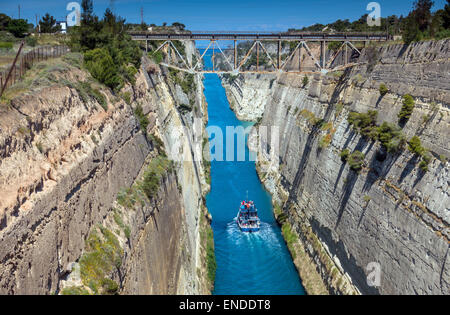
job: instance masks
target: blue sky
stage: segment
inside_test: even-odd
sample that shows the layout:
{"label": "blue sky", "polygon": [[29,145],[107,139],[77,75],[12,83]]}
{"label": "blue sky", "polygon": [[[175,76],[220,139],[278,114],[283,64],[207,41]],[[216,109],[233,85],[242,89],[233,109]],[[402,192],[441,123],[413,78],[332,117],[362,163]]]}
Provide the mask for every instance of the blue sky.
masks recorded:
{"label": "blue sky", "polygon": [[[159,24],[166,22],[170,24],[177,21],[184,23],[191,30],[207,30],[266,31],[270,30],[279,31],[306,26],[316,23],[321,23],[325,24],[340,19],[347,19],[354,20],[365,14],[367,5],[372,0],[219,0],[115,0],[115,12],[126,18],[128,22],[140,22],[140,7],[144,6],[144,18],[147,23]],[[36,14],[41,16],[48,12],[60,20],[65,19],[66,13],[66,4],[74,0],[0,0],[0,11],[16,18],[18,14],[18,5],[21,4],[21,17],[26,18],[34,24]],[[379,0],[383,17],[394,14],[405,15],[411,10],[413,0]],[[94,0],[94,8],[97,15],[102,16],[104,11],[109,6],[110,0]],[[446,0],[435,0],[435,10],[444,6]]]}

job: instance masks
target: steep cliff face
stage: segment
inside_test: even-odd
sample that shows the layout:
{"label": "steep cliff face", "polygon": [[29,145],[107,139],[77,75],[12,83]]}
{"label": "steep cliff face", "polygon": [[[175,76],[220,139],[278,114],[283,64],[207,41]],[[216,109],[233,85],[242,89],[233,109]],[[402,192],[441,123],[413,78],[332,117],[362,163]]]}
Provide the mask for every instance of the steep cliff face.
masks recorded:
{"label": "steep cliff face", "polygon": [[[158,175],[159,187],[152,196],[139,199],[139,206],[122,206],[115,200],[133,189],[165,151],[170,152],[170,134],[164,129],[174,124],[167,116],[178,115],[175,98],[159,99],[157,89],[170,89],[164,81],[156,88],[149,79],[146,69],[142,69],[134,86],[128,86],[118,96],[93,81],[87,73],[70,64],[69,59],[37,64],[23,83],[32,82],[31,88],[20,90],[0,107],[0,294],[48,294],[79,286],[72,293],[86,292],[83,286],[92,294],[97,288],[81,281],[92,275],[82,268],[93,263],[90,259],[95,244],[114,244],[117,256],[111,266],[102,263],[100,283],[111,289],[109,279],[116,281],[118,285],[113,292],[151,294],[176,293],[194,294],[208,292],[209,284],[198,270],[202,270],[199,217],[203,214],[202,197],[208,187],[202,167],[192,162],[172,165],[169,161]],[[148,136],[143,132],[134,112],[139,104],[149,119]],[[188,136],[178,135],[187,142]],[[161,110],[162,101],[167,111]],[[158,136],[164,139],[164,143],[160,143]]]}
{"label": "steep cliff face", "polygon": [[[299,236],[300,243],[313,259],[317,269],[331,293],[398,294],[448,294],[450,290],[450,274],[449,249],[450,231],[449,166],[447,160],[450,154],[447,140],[450,129],[449,107],[450,99],[449,71],[450,40],[414,44],[409,47],[398,45],[366,49],[360,59],[363,64],[345,72],[311,77],[307,85],[303,87],[303,77],[288,75],[258,78],[265,83],[257,84],[254,77],[237,79],[233,85],[226,85],[229,90],[228,94],[237,109],[245,106],[245,94],[238,94],[236,84],[242,92],[247,89],[247,80],[252,87],[261,86],[263,90],[253,93],[270,96],[264,101],[255,101],[253,106],[264,112],[259,125],[279,127],[279,150],[280,164],[267,161],[270,152],[260,151],[258,164],[260,177],[282,207],[282,211]],[[429,151],[431,157],[426,172],[419,167],[421,157],[409,151],[407,142],[397,153],[389,153],[381,140],[373,140],[349,124],[348,117],[350,112],[367,113],[370,109],[378,112],[376,126],[386,122],[397,125],[403,104],[403,97],[409,93],[416,102],[410,118],[399,132],[408,141],[415,135],[420,138],[422,146]],[[365,156],[360,172],[353,162],[341,154],[347,148],[349,154],[360,150]],[[372,263],[378,263],[381,269],[381,282],[379,286],[370,286],[367,281],[367,275],[374,271]],[[379,87],[383,83],[388,89],[387,94],[380,93]],[[271,143],[263,134],[260,139],[264,143]],[[265,90],[266,85],[273,85],[269,91]]]}

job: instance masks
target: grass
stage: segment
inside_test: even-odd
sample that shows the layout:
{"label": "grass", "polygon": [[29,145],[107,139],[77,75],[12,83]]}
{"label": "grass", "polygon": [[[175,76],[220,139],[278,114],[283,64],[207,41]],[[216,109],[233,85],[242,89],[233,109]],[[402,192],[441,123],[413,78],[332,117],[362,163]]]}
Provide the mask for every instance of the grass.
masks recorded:
{"label": "grass", "polygon": [[36,143],[36,146],[40,153],[43,154],[44,152],[43,146],[41,142],[37,142],[39,143]]}
{"label": "grass", "polygon": [[[161,154],[161,155],[152,159],[143,175],[142,180],[138,181],[132,187],[121,190],[118,194],[117,201],[122,207],[129,209],[134,209],[135,205],[138,204],[145,205],[145,199],[152,200],[158,191],[162,179],[165,174],[173,171],[173,165],[171,161],[166,158],[165,154]],[[130,232],[124,229],[125,235]]]}
{"label": "grass", "polygon": [[332,140],[332,134],[327,134],[322,137],[319,143],[319,148],[321,149],[325,149],[331,144]]}
{"label": "grass", "polygon": [[6,42],[0,41],[0,50],[12,50],[13,48],[13,43],[11,42]]}
{"label": "grass", "polygon": [[63,295],[90,295],[89,291],[85,288],[81,286],[73,286],[65,288],[61,291],[62,296]]}
{"label": "grass", "polygon": [[215,281],[215,277],[216,273],[217,265],[215,257],[214,245],[214,241],[212,228],[208,228],[207,232],[206,233],[206,244],[207,262],[208,278],[213,284]]}
{"label": "grass", "polygon": [[118,285],[112,280],[108,278],[114,269],[120,268],[122,261],[123,251],[117,238],[111,231],[99,225],[90,234],[86,242],[86,251],[80,259],[80,273],[83,284],[91,289],[94,294],[115,294],[118,290]]}
{"label": "grass", "polygon": [[298,243],[298,238],[294,231],[293,231],[291,226],[290,223],[286,222],[282,227],[282,232],[287,245],[291,253],[293,260],[297,259],[296,258],[296,253],[295,248],[294,246],[297,241]]}
{"label": "grass", "polygon": [[153,159],[148,167],[147,171],[144,174],[143,181],[139,185],[140,189],[144,192],[148,199],[151,200],[159,189],[160,182],[162,178],[167,172],[172,170],[172,166],[171,162],[166,157],[160,156]]}
{"label": "grass", "polygon": [[208,142],[209,140],[207,137],[203,138],[202,149],[202,154],[203,164],[205,169],[205,173],[206,183],[209,185],[211,185],[211,161],[209,161],[206,157],[205,159],[205,154],[206,146],[210,144]]}
{"label": "grass", "polygon": [[130,239],[131,234],[131,230],[129,226],[124,223],[123,220],[122,215],[120,211],[116,209],[114,209],[114,214],[113,216],[114,220],[124,233],[127,239]]}
{"label": "grass", "polygon": [[341,102],[340,102],[336,104],[336,117],[340,116],[340,115],[342,112],[344,108],[344,104]]}
{"label": "grass", "polygon": [[31,94],[42,88],[57,85],[66,85],[66,82],[60,79],[60,74],[70,70],[71,66],[65,62],[60,58],[54,58],[56,59],[51,59],[37,63],[27,71],[20,81],[6,89],[2,97],[2,103],[10,103],[11,100],[20,95],[25,94]]}
{"label": "grass", "polygon": [[156,52],[149,52],[148,55],[156,64],[158,64],[162,62],[164,58],[164,56],[161,50],[160,50]]}
{"label": "grass", "polygon": [[149,124],[149,121],[147,117],[143,112],[143,109],[141,105],[138,105],[135,110],[134,113],[139,122],[141,129],[144,134],[147,134],[147,128]]}
{"label": "grass", "polygon": [[121,95],[124,100],[127,103],[125,104],[131,105],[131,92],[127,91],[128,92],[125,92]]}
{"label": "grass", "polygon": [[312,126],[317,126],[322,125],[323,121],[323,120],[315,116],[315,114],[306,109],[302,109],[304,110],[300,111],[299,115],[308,121],[308,123]]}
{"label": "grass", "polygon": [[98,89],[92,87],[92,86],[91,82],[87,81],[83,81],[85,82],[80,82],[73,87],[76,89],[84,103],[86,103],[93,99],[106,111],[108,110],[108,106],[106,98]]}
{"label": "grass", "polygon": [[[208,278],[212,286],[214,285],[216,273],[217,265],[215,254],[214,243],[214,237],[212,229],[210,225],[206,221],[205,215],[201,215],[202,224],[205,228],[201,230],[201,243],[204,245],[206,253],[206,266]],[[207,210],[203,205],[205,214],[206,214]]]}

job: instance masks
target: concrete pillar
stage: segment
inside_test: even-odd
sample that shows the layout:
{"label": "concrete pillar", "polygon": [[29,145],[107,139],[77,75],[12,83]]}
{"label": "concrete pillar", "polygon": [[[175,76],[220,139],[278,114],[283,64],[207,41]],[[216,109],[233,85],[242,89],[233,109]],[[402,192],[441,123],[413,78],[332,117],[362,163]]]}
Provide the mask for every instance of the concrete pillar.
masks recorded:
{"label": "concrete pillar", "polygon": [[256,70],[258,73],[259,69],[259,50],[260,46],[258,41],[256,46],[257,50],[257,61]]}
{"label": "concrete pillar", "polygon": [[237,42],[238,41],[234,40],[234,70],[238,69],[237,68],[237,61],[238,63],[237,56]]}
{"label": "concrete pillar", "polygon": [[322,63],[321,67],[324,69],[325,68],[326,56],[326,43],[325,41],[321,41],[321,48],[322,54],[321,52]]}
{"label": "concrete pillar", "polygon": [[278,69],[281,69],[281,40],[279,40],[278,43],[278,53],[277,51],[278,57]]}

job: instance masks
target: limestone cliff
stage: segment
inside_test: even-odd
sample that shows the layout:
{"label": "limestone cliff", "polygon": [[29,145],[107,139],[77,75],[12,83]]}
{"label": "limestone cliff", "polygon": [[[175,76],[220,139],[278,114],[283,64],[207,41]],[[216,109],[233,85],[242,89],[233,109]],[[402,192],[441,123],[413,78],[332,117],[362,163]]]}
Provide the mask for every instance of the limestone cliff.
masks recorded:
{"label": "limestone cliff", "polygon": [[[80,66],[80,57],[72,54],[66,57],[37,64],[17,87],[11,89],[0,109],[0,294],[45,294],[66,292],[71,293],[85,293],[196,294],[209,292],[211,284],[205,279],[201,231],[200,217],[206,215],[202,199],[208,188],[202,162],[173,163],[161,157],[172,149],[170,128],[181,125],[184,118],[177,107],[178,103],[172,93],[178,85],[164,82],[164,76],[149,76],[144,65],[136,79],[136,84],[125,87],[120,94],[113,95],[110,90],[95,82]],[[137,185],[154,178],[158,180],[155,188],[146,187],[147,196],[137,196],[131,204],[123,204]],[[95,263],[95,251],[108,249],[108,262]],[[189,144],[192,125],[185,124],[184,133],[175,135]],[[148,129],[143,131],[136,111],[148,119]],[[196,101],[201,109],[207,108],[200,93]],[[198,90],[202,92],[201,81],[197,77]],[[203,117],[203,111],[199,111],[198,116]]]}
{"label": "limestone cliff", "polygon": [[[246,116],[264,126],[277,126],[279,130],[279,164],[267,162],[268,151],[259,152],[258,168],[260,177],[281,208],[280,213],[298,234],[300,245],[312,258],[318,272],[331,293],[396,294],[450,294],[450,280],[449,243],[450,237],[449,158],[450,150],[448,143],[450,105],[450,40],[418,43],[410,46],[388,45],[365,49],[360,59],[361,65],[347,71],[309,77],[309,83],[304,87],[303,77],[291,75],[241,77],[225,84],[231,102],[239,113],[263,112],[262,117]],[[410,118],[398,127],[392,127],[399,140],[396,147],[387,149],[381,135],[366,134],[348,121],[350,112],[365,114],[370,110],[377,111],[377,118],[372,130],[386,122],[396,126],[399,121],[398,115],[404,106],[404,95],[412,95],[415,105]],[[420,138],[422,147],[431,155],[426,159],[408,150],[408,141],[415,135]],[[370,286],[366,278],[373,269],[369,263],[378,263],[381,268],[381,282],[379,286]],[[360,150],[364,158],[359,168],[345,155]],[[269,143],[270,139],[260,136],[261,143]],[[380,88],[383,83],[388,91]],[[265,99],[256,95],[268,95]]]}

